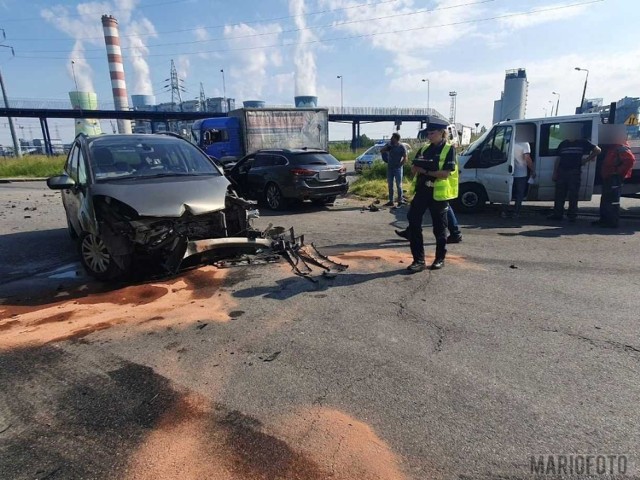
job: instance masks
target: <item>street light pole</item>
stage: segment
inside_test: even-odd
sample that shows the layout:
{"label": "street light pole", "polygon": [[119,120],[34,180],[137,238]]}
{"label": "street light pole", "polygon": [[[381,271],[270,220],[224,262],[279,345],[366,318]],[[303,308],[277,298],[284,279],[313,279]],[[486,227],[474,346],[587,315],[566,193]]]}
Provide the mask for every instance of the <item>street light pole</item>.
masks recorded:
{"label": "street light pole", "polygon": [[557,96],[556,108],[556,112],[555,116],[558,116],[559,102],[560,94],[556,92],[552,92],[552,94]]}
{"label": "street light pole", "polygon": [[228,112],[228,108],[226,96],[226,85],[225,80],[224,69],[220,69],[221,75],[222,73],[223,91],[223,100],[224,104],[223,109],[223,113],[224,113]]}
{"label": "street light pole", "polygon": [[[22,153],[20,145],[16,135],[13,119],[12,117],[8,117],[8,121],[13,144],[14,148],[14,153],[18,158],[22,158]],[[0,89],[2,92],[5,108],[10,108],[7,96],[3,79],[1,72],[0,73]],[[2,47],[11,49],[13,55],[15,55],[13,48],[9,46],[5,45],[0,45]],[[4,30],[1,30],[3,35],[4,40]]]}
{"label": "street light pole", "polygon": [[426,82],[427,84],[427,113],[429,116],[430,102],[430,83],[429,79],[422,79],[422,82]]}
{"label": "street light pole", "polygon": [[580,108],[580,113],[583,113],[585,100],[586,91],[588,78],[589,70],[578,67],[575,67],[575,70],[579,71],[583,71],[587,72],[586,75],[585,80]]}
{"label": "street light pole", "polygon": [[337,78],[340,79],[340,87],[341,105],[341,114],[344,113],[343,110],[343,77],[342,75],[338,75]]}

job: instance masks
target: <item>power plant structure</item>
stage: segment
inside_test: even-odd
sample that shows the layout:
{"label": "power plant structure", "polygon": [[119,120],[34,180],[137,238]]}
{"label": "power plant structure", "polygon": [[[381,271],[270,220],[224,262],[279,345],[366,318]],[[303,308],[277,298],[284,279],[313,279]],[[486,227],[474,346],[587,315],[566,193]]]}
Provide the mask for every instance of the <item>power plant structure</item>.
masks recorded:
{"label": "power plant structure", "polygon": [[525,118],[527,97],[528,93],[528,83],[526,75],[526,71],[523,67],[518,69],[507,70],[505,74],[504,89],[501,93],[501,99],[494,101],[493,120],[493,124],[509,119],[513,120]]}
{"label": "power plant structure", "polygon": [[[123,62],[117,21],[112,15],[103,15],[101,18],[105,40],[113,95],[115,108],[117,110],[129,110],[128,96]],[[122,134],[128,134],[132,133],[131,121],[120,119],[117,120],[118,128],[118,132]]]}
{"label": "power plant structure", "polygon": [[[70,91],[69,94],[71,105],[74,110],[96,110],[98,106],[97,94],[93,92]],[[75,131],[75,135],[82,133],[89,135],[98,135],[102,133],[101,126],[97,119],[84,119],[74,118]]]}

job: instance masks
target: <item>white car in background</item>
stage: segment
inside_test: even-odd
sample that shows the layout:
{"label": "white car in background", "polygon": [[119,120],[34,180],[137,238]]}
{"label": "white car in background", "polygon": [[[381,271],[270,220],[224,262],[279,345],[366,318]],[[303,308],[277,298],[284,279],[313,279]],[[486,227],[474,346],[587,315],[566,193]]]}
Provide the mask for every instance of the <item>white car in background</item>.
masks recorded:
{"label": "white car in background", "polygon": [[[371,168],[374,162],[378,161],[383,162],[382,157],[380,151],[383,146],[387,143],[385,142],[378,142],[356,158],[354,165],[354,169],[356,173],[362,173],[363,169]],[[403,143],[407,151],[407,154],[410,154],[411,148],[407,143]]]}

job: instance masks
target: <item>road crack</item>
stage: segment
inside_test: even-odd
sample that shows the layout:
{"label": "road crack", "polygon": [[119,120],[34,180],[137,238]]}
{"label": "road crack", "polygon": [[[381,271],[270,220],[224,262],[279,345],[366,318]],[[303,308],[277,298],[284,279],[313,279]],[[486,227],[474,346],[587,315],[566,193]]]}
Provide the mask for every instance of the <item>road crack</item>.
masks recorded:
{"label": "road crack", "polygon": [[623,351],[628,352],[633,354],[640,353],[640,348],[633,345],[623,343],[611,340],[604,340],[596,339],[575,333],[563,331],[553,328],[543,328],[542,331],[553,333],[560,333],[570,337],[578,339],[588,343],[595,347],[605,349]]}

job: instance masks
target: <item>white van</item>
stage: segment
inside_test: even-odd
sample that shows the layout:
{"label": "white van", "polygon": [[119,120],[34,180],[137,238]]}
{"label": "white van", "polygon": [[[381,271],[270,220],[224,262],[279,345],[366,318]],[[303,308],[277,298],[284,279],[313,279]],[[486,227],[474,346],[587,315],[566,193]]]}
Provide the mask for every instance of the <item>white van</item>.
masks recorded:
{"label": "white van", "polygon": [[[563,139],[566,128],[580,131],[580,136],[601,147],[603,151],[597,162],[591,162],[583,166],[579,200],[590,200],[593,193],[599,192],[600,178],[597,174],[606,150],[606,140],[612,129],[620,126],[603,124],[599,113],[533,119],[511,120],[498,123],[484,134],[459,156],[460,175],[459,186],[458,209],[464,212],[479,212],[487,202],[507,204],[512,200],[514,161],[513,142],[529,142],[536,175],[535,183],[529,186],[527,201],[554,201],[555,185],[552,179],[553,171],[557,157],[557,148]],[[635,164],[632,178],[625,182],[623,194],[634,194],[640,192],[640,161]]]}

